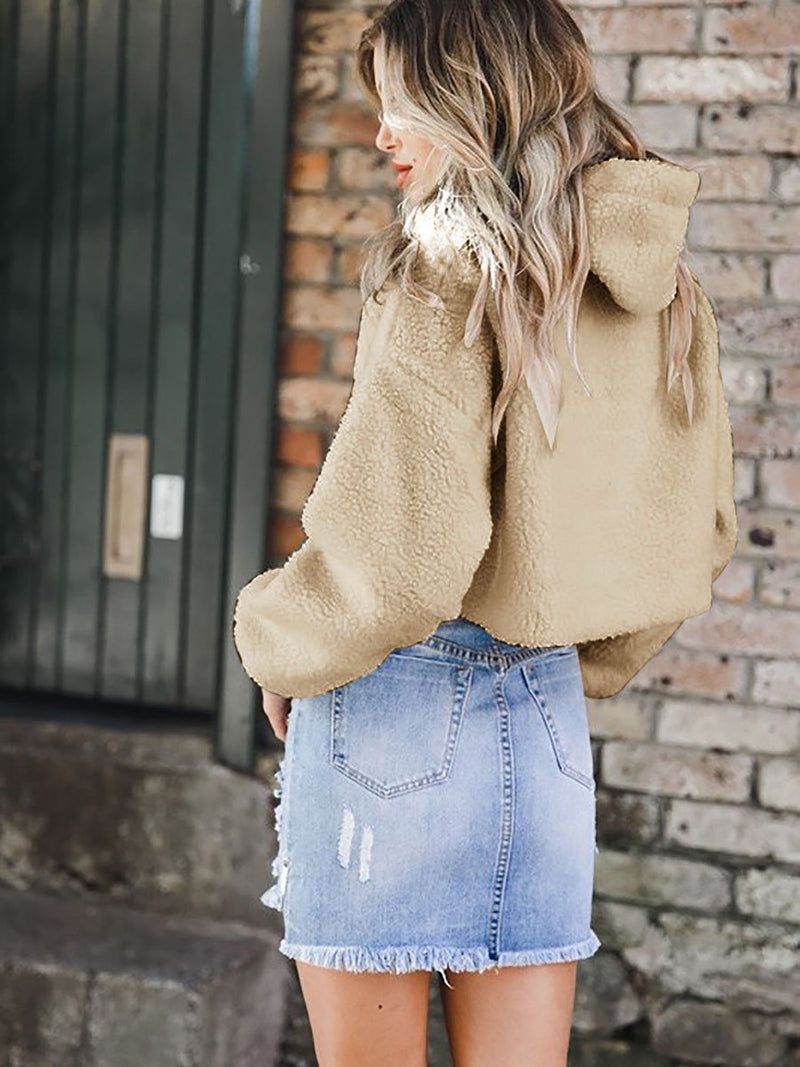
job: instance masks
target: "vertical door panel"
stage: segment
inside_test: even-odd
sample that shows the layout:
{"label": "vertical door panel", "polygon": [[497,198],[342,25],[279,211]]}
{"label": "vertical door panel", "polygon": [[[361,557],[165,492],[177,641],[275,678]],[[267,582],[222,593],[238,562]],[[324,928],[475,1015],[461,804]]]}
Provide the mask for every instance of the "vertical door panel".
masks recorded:
{"label": "vertical door panel", "polygon": [[248,769],[252,760],[254,723],[263,724],[259,692],[242,671],[231,635],[235,599],[241,586],[266,566],[265,534],[271,492],[272,464],[276,422],[277,360],[265,356],[277,350],[280,338],[281,293],[277,283],[265,287],[263,279],[281,276],[286,170],[289,140],[290,89],[293,82],[292,13],[291,4],[261,4],[260,17],[249,22],[246,76],[252,120],[249,127],[245,223],[242,248],[249,269],[243,274],[234,417],[232,421],[233,453],[231,468],[226,593],[226,605],[222,613],[224,632],[220,644],[223,655],[220,710],[217,722],[217,757],[231,766]]}
{"label": "vertical door panel", "polygon": [[49,201],[50,225],[48,297],[44,311],[46,338],[44,362],[44,393],[41,412],[40,535],[41,552],[34,604],[36,625],[31,654],[33,665],[32,685],[45,689],[56,689],[60,678],[61,636],[67,529],[65,505],[68,498],[69,472],[69,425],[67,406],[71,396],[75,261],[78,218],[76,193],[79,189],[78,152],[81,138],[80,105],[83,88],[81,21],[79,4],[61,4],[53,28],[53,92],[49,106],[52,114]]}
{"label": "vertical door panel", "polygon": [[71,380],[68,401],[69,430],[66,489],[66,528],[62,533],[65,561],[61,675],[57,685],[67,692],[96,695],[100,684],[98,667],[103,639],[100,566],[102,555],[102,519],[105,490],[106,435],[109,431],[108,404],[111,348],[114,336],[113,305],[118,236],[115,224],[119,177],[120,75],[120,48],[124,26],[123,12],[117,0],[95,0],[81,6],[81,110],[78,147],[77,223]]}
{"label": "vertical door panel", "polygon": [[190,430],[190,474],[193,487],[190,503],[188,549],[189,553],[186,628],[185,700],[196,705],[215,687],[219,668],[219,656],[209,656],[207,650],[218,646],[223,630],[223,585],[227,520],[227,489],[231,461],[230,436],[234,360],[222,361],[219,353],[237,350],[237,302],[240,280],[238,264],[241,241],[245,127],[243,74],[244,33],[249,15],[258,9],[256,4],[244,5],[234,14],[230,0],[213,0],[213,28],[209,82],[208,146],[205,173],[207,188],[203,226],[202,275],[199,334],[194,399],[195,421]]}
{"label": "vertical door panel", "polygon": [[30,671],[29,642],[35,622],[33,598],[39,554],[38,475],[38,408],[44,328],[43,314],[47,283],[46,274],[49,222],[47,209],[48,129],[48,99],[51,78],[49,21],[46,5],[16,3],[10,17],[14,53],[8,73],[10,122],[4,153],[4,197],[9,221],[4,227],[2,371],[0,401],[2,408],[2,468],[3,490],[0,551],[3,596],[0,623],[0,662],[4,675],[19,687],[28,683]]}
{"label": "vertical door panel", "polygon": [[[163,106],[159,262],[155,324],[156,358],[150,424],[153,470],[187,478],[194,353],[197,342],[198,304],[196,298],[203,178],[200,171],[203,103],[209,60],[205,43],[211,26],[203,3],[171,3],[165,28],[168,40]],[[156,537],[150,539],[143,611],[144,643],[142,699],[150,704],[182,702],[183,611],[187,544],[184,521],[184,536],[175,539]],[[209,687],[195,704],[207,707],[214,691]]]}
{"label": "vertical door panel", "polygon": [[[153,365],[152,325],[154,312],[153,283],[159,272],[155,254],[158,145],[162,114],[160,100],[163,42],[161,0],[137,0],[120,4],[123,31],[120,38],[118,79],[121,119],[117,131],[117,184],[114,208],[115,256],[112,297],[113,316],[109,350],[109,422],[104,438],[113,430],[125,434],[142,433],[147,426]],[[105,698],[136,701],[139,697],[141,654],[140,618],[143,599],[142,582],[106,576],[101,614],[100,690]]]}

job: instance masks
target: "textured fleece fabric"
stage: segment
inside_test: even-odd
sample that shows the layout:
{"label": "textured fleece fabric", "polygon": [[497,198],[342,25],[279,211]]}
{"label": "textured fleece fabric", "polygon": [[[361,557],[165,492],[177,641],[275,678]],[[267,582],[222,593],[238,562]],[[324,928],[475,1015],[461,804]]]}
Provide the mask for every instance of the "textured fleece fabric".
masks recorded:
{"label": "textured fleece fabric", "polygon": [[244,670],[259,686],[289,697],[313,696],[345,684],[376,668],[392,650],[430,637],[441,622],[462,615],[507,643],[534,646],[577,644],[586,696],[606,698],[617,693],[688,619],[710,608],[712,583],[731,559],[737,539],[731,427],[720,374],[718,331],[713,309],[694,274],[697,307],[689,361],[694,385],[693,422],[689,424],[680,379],[666,392],[668,307],[676,293],[676,268],[700,174],[661,159],[613,159],[588,167],[583,175],[591,265],[576,325],[579,364],[593,395],[588,396],[570,364],[562,321],[554,339],[563,374],[560,420],[551,452],[530,392],[522,380],[508,407],[496,450],[491,439],[491,410],[507,358],[491,293],[478,337],[469,349],[462,340],[466,318],[479,278],[478,264],[462,247],[445,262],[426,254],[419,261],[417,280],[443,297],[444,310],[429,307],[390,281],[361,307],[352,394],[301,517],[307,538],[282,567],[259,574],[240,590],[232,633]]}

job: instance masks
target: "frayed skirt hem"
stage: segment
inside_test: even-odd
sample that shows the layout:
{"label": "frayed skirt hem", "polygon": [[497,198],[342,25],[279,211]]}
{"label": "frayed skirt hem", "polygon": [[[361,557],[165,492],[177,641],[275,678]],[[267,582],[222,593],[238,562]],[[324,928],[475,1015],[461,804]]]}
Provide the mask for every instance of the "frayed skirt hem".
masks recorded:
{"label": "frayed skirt hem", "polygon": [[356,946],[305,945],[291,942],[284,938],[279,943],[279,951],[287,957],[319,966],[354,972],[387,972],[402,973],[419,970],[482,971],[499,967],[572,961],[589,957],[599,949],[601,941],[591,929],[589,936],[584,940],[563,946],[538,949],[501,951],[497,959],[490,958],[487,947],[483,946],[467,949],[452,947],[410,946],[375,948]]}

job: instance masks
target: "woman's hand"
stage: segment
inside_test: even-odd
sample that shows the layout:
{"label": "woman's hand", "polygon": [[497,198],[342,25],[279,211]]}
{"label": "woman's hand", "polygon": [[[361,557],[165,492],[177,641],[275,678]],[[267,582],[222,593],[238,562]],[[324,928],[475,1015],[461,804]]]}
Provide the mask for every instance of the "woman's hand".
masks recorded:
{"label": "woman's hand", "polygon": [[291,699],[276,693],[271,692],[262,688],[262,707],[278,739],[285,743],[288,719],[291,709]]}

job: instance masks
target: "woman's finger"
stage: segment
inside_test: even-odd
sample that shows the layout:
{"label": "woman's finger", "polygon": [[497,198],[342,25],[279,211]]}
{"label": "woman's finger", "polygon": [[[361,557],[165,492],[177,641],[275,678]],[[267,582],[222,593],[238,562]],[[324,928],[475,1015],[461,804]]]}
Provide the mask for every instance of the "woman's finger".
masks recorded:
{"label": "woman's finger", "polygon": [[285,742],[288,722],[288,716],[290,712],[290,698],[262,689],[262,707],[278,740]]}

